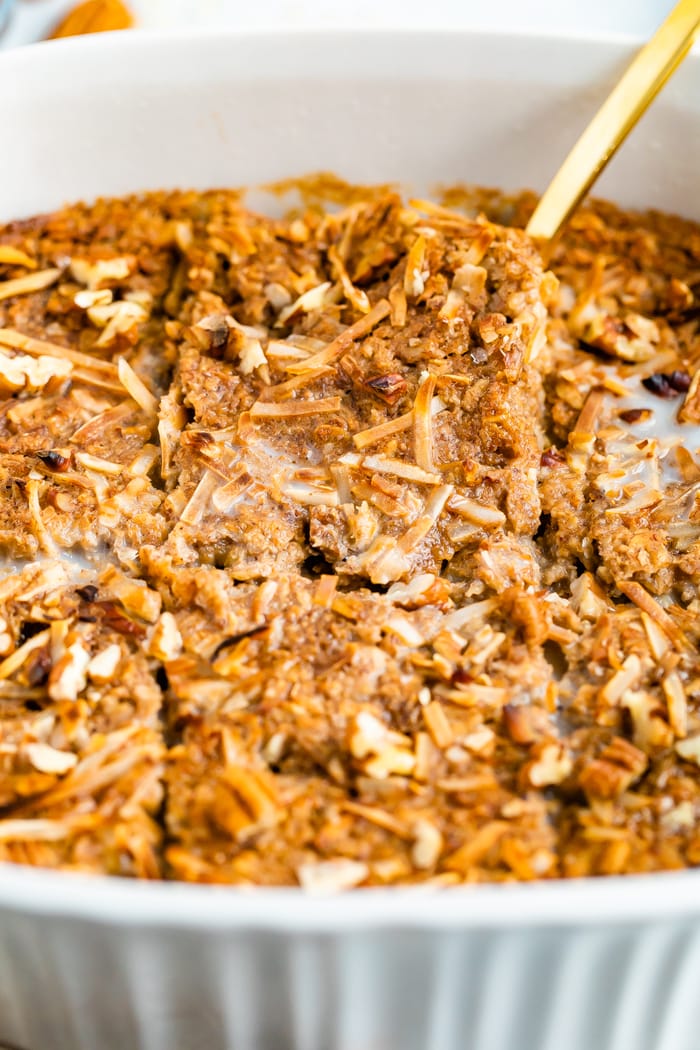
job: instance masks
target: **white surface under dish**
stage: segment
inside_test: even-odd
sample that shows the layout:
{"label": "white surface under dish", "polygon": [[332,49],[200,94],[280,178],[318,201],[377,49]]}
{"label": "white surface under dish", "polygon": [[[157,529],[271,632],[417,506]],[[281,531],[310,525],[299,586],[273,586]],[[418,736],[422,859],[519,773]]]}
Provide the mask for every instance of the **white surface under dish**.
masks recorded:
{"label": "white surface under dish", "polygon": [[[525,886],[476,887],[431,893],[417,890],[359,891],[325,901],[286,891],[146,884],[45,873],[7,866],[0,868],[0,1040],[30,1050],[567,1050],[698,1050],[700,1026],[700,872]],[[632,42],[546,37],[388,31],[367,33],[221,34],[195,36],[119,34],[8,53],[0,58],[1,220],[25,216],[77,198],[164,187],[253,184],[323,168],[362,181],[396,180],[421,188],[458,181],[541,188],[632,52]],[[700,58],[692,56],[608,170],[599,192],[630,205],[653,205],[700,218]]]}

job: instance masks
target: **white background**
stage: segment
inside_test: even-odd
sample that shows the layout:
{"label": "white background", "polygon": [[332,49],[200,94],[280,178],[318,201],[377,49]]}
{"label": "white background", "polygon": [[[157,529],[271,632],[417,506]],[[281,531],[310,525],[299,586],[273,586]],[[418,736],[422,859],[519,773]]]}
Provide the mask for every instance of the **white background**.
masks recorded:
{"label": "white background", "polygon": [[[281,27],[325,26],[330,27],[399,25],[410,26],[466,26],[485,29],[532,29],[548,31],[609,32],[648,36],[671,8],[674,0],[127,0],[142,26],[152,28],[174,25],[220,25],[244,27]],[[16,11],[9,28],[0,41],[1,46],[11,46],[36,40],[47,34],[62,14],[73,6],[76,0],[16,0]]]}

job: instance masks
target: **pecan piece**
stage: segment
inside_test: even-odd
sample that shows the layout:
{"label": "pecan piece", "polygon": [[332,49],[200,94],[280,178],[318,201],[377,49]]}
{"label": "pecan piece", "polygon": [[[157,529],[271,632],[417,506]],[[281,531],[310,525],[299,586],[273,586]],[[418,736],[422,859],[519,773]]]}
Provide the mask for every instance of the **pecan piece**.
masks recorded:
{"label": "pecan piece", "polygon": [[579,775],[579,785],[588,797],[611,799],[620,795],[642,776],[647,767],[648,759],[645,753],[623,738],[615,737],[596,759],[587,764]]}

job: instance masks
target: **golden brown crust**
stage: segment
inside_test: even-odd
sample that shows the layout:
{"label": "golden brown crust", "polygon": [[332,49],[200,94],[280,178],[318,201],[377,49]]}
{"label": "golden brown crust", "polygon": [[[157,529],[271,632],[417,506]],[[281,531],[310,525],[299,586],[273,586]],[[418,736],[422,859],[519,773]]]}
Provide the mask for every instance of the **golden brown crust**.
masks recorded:
{"label": "golden brown crust", "polygon": [[113,874],[255,885],[298,884],[311,891],[412,882],[445,884],[673,869],[700,863],[700,669],[698,665],[700,556],[700,345],[695,305],[700,237],[696,226],[661,215],[637,216],[600,203],[577,213],[546,270],[521,230],[533,198],[448,190],[444,205],[402,199],[388,187],[353,190],[326,176],[301,185],[304,207],[279,220],[254,214],[234,192],[154,194],[75,207],[0,229],[0,550],[9,563],[0,581],[0,860]]}

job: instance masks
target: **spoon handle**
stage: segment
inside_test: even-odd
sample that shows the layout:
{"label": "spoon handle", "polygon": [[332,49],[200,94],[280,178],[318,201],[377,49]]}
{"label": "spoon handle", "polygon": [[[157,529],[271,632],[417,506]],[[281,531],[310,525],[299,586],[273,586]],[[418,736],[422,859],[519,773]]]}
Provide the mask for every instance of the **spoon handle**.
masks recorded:
{"label": "spoon handle", "polygon": [[680,0],[649,42],[640,51],[576,143],[545,191],[527,226],[527,232],[536,238],[553,239],[593,184],[636,123],[689,51],[700,21],[700,0]]}

